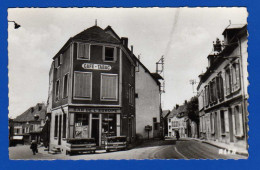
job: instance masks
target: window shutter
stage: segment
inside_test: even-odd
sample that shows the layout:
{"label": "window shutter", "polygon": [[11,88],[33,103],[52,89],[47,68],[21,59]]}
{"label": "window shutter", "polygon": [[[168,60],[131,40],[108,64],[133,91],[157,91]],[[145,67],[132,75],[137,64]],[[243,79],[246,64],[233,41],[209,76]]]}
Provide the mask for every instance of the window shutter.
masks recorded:
{"label": "window shutter", "polygon": [[224,113],[225,127],[225,131],[228,132],[229,132],[229,123],[228,110],[225,110]]}
{"label": "window shutter", "polygon": [[88,44],[84,44],[84,53],[83,58],[88,59],[89,59],[90,45]]}
{"label": "window shutter", "polygon": [[63,56],[64,55],[60,54],[60,64],[59,62],[60,66],[63,62]]}
{"label": "window shutter", "polygon": [[102,80],[101,89],[101,99],[107,99],[116,100],[117,98],[117,75],[103,75],[105,74],[101,75]]}
{"label": "window shutter", "polygon": [[242,107],[240,103],[239,106],[239,120],[240,128],[240,132],[239,132],[242,137],[244,134],[244,130],[243,129],[244,125],[243,122],[243,116]]}
{"label": "window shutter", "polygon": [[117,48],[114,48],[114,61],[117,61]]}
{"label": "window shutter", "polygon": [[84,44],[82,43],[78,43],[78,58],[84,58]]}
{"label": "window shutter", "polygon": [[57,68],[58,66],[58,58],[56,58],[54,62],[54,67]]}
{"label": "window shutter", "polygon": [[74,87],[74,97],[83,98],[91,98],[91,92],[92,88],[91,90],[92,78],[92,74],[90,73],[85,72],[79,73],[81,72],[75,72],[74,77],[75,86]]}
{"label": "window shutter", "polygon": [[236,90],[240,89],[240,66],[239,61],[236,65],[236,83],[237,81],[236,86]]}

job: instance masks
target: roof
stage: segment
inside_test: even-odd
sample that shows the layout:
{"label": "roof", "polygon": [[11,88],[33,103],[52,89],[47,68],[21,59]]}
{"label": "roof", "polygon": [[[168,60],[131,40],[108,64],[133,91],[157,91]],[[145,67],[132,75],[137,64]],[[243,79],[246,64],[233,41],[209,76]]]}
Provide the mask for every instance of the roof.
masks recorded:
{"label": "roof", "polygon": [[163,78],[160,74],[156,73],[151,73],[151,74],[155,79],[160,80],[160,79],[163,80]]}
{"label": "roof", "polygon": [[162,116],[163,118],[168,116],[170,114],[170,110],[163,110],[162,112]]}
{"label": "roof", "polygon": [[226,27],[227,28],[223,31],[222,35],[224,35],[227,30],[233,30],[240,29],[247,25],[248,24],[230,24],[230,25]]}
{"label": "roof", "polygon": [[81,32],[73,37],[72,36],[72,40],[77,40],[92,41],[104,43],[109,43],[118,44],[121,42],[118,40],[108,33],[107,33],[101,28],[97,26],[93,26]]}
{"label": "roof", "polygon": [[177,108],[178,109],[175,108],[172,110],[168,117],[172,117],[176,116],[180,113],[186,113],[187,109],[187,105],[182,105]]}
{"label": "roof", "polygon": [[[41,121],[39,120],[44,120],[45,118],[46,111],[46,107],[44,103],[38,103],[36,106],[32,107],[31,107],[25,111],[25,112],[18,116],[14,119],[14,122],[24,122],[35,121],[34,116],[35,115],[39,115],[39,119],[37,120]],[[41,110],[38,110],[40,106],[42,106]],[[33,108],[33,113],[32,111]]]}

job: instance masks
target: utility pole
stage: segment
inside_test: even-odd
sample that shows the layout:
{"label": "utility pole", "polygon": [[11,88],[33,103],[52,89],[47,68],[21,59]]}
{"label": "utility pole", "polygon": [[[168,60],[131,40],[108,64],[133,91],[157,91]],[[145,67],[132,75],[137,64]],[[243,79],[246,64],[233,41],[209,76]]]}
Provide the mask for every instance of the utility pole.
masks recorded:
{"label": "utility pole", "polygon": [[191,86],[192,84],[192,89],[193,93],[198,93],[194,91],[194,85],[197,84],[196,80],[195,79],[191,79],[190,82]]}

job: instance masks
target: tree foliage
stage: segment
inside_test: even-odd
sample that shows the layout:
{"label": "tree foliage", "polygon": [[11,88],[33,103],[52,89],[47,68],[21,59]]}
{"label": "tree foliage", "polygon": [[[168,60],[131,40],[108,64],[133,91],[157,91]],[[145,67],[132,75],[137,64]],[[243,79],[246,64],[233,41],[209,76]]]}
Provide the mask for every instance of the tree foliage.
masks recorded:
{"label": "tree foliage", "polygon": [[189,119],[198,123],[199,121],[199,116],[198,101],[198,97],[196,96],[192,97],[187,103],[187,112]]}

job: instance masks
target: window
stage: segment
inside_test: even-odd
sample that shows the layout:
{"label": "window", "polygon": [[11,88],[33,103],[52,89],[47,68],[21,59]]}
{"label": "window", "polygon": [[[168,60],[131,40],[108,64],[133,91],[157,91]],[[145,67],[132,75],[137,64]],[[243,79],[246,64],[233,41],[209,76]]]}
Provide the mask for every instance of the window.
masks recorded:
{"label": "window", "polygon": [[103,134],[101,135],[108,136],[116,136],[116,114],[103,114],[102,117],[102,130],[103,128],[102,132]]}
{"label": "window", "polygon": [[210,121],[211,129],[211,133],[214,134],[215,133],[214,120],[214,113],[211,113],[210,116]]}
{"label": "window", "polygon": [[217,79],[217,96],[219,100],[223,100],[224,98],[224,92],[223,83],[223,79],[221,75],[221,73],[217,76],[216,81]]}
{"label": "window", "polygon": [[236,106],[235,106],[234,110],[235,124],[235,131],[237,136],[242,136],[243,134],[243,125],[242,121],[243,123],[242,118],[243,120],[242,115],[242,114],[240,105]]}
{"label": "window", "polygon": [[104,45],[103,50],[103,59],[104,61],[108,61],[109,63],[109,61],[112,62],[116,61],[116,48],[114,47],[105,47]]}
{"label": "window", "polygon": [[82,43],[78,43],[77,54],[77,59],[89,60],[90,58],[90,44]]}
{"label": "window", "polygon": [[75,114],[75,138],[89,138],[89,114],[84,114],[85,113],[81,114]]}
{"label": "window", "polygon": [[60,80],[58,80],[56,81],[55,92],[55,100],[58,101],[59,99],[60,93],[59,95],[60,91]]}
{"label": "window", "polygon": [[237,91],[239,88],[240,90],[240,74],[239,67],[239,63],[233,63],[232,66],[232,92]]}
{"label": "window", "polygon": [[54,61],[54,65],[56,69],[57,68],[63,63],[63,54],[61,54],[57,57],[56,58]]}
{"label": "window", "polygon": [[131,76],[134,76],[135,71],[134,66],[131,66],[131,70],[130,73],[131,71]]}
{"label": "window", "polygon": [[221,132],[222,134],[225,133],[225,117],[223,109],[222,111],[221,109],[220,114],[221,128]]}
{"label": "window", "polygon": [[231,76],[230,69],[228,68],[224,71],[226,71],[225,74],[225,79],[226,91],[226,95],[229,95],[231,92]]}
{"label": "window", "polygon": [[116,74],[106,74],[102,73],[101,76],[101,100],[106,100],[115,101],[117,100],[118,90],[118,75]]}
{"label": "window", "polygon": [[63,114],[63,136],[62,134],[63,138],[66,138],[66,125],[67,119],[66,114]]}
{"label": "window", "polygon": [[92,73],[88,72],[74,72],[74,99],[87,99],[87,100],[91,99],[92,95]]}
{"label": "window", "polygon": [[66,74],[63,79],[63,98],[69,97],[68,96],[68,74]]}
{"label": "window", "polygon": [[57,137],[58,135],[58,115],[56,115],[55,118],[55,124],[54,133],[54,137]]}

